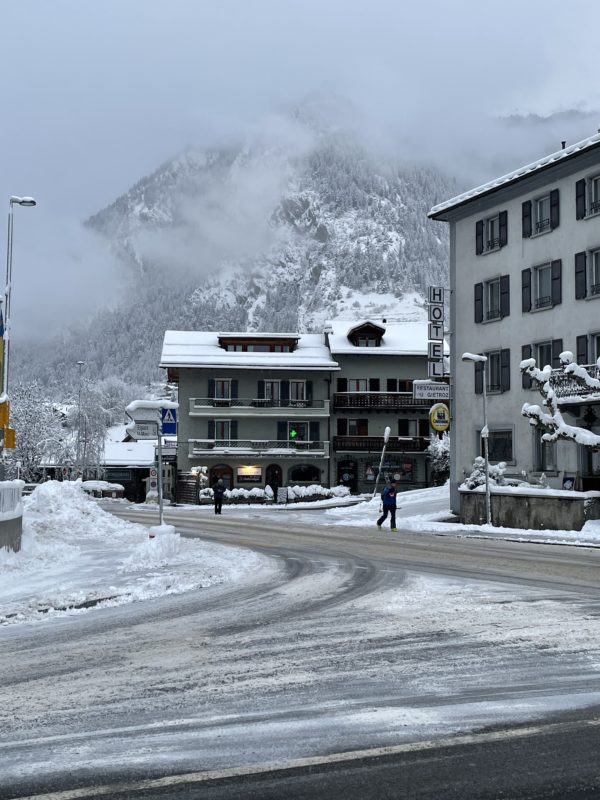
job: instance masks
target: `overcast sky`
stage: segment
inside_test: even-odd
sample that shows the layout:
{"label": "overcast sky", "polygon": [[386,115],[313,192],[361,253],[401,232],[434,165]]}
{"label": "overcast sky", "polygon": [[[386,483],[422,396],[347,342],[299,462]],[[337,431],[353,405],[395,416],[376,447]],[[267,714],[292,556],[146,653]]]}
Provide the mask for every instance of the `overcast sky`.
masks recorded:
{"label": "overcast sky", "polygon": [[20,0],[3,4],[0,83],[3,117],[0,133],[0,180],[3,196],[32,194],[39,202],[37,209],[15,209],[13,318],[17,335],[55,333],[63,321],[72,319],[74,307],[85,313],[118,290],[109,258],[90,247],[78,224],[188,144],[212,144],[257,125],[266,114],[318,89],[349,97],[363,110],[374,131],[401,131],[443,151],[463,146],[467,153],[484,117],[515,112],[546,114],[567,108],[600,109],[600,85],[597,78],[596,50],[587,34],[600,24],[600,4],[595,0],[541,3],[525,0],[485,3],[472,0],[363,0]]}

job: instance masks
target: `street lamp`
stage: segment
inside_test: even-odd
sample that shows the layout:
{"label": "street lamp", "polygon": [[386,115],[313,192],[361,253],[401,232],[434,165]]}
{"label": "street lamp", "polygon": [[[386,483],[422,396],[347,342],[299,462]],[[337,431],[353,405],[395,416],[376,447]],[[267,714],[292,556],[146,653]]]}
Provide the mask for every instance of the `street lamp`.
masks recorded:
{"label": "street lamp", "polygon": [[81,402],[82,380],[82,369],[85,364],[84,360],[76,362],[79,369],[78,392],[78,417],[77,438],[76,461],[76,469],[79,470],[80,466],[80,443],[81,421]]}
{"label": "street lamp", "polygon": [[485,466],[485,493],[486,523],[491,526],[491,509],[490,498],[489,475],[489,455],[488,444],[489,432],[487,420],[487,356],[469,353],[462,354],[462,361],[476,364],[480,362],[483,366],[483,427],[481,431],[481,438],[483,442],[483,446]]}
{"label": "street lamp", "polygon": [[2,389],[4,394],[7,395],[8,391],[9,359],[10,339],[11,290],[12,286],[12,265],[13,243],[13,206],[18,205],[26,207],[31,207],[36,206],[35,198],[29,197],[10,196],[9,201],[7,247],[6,274],[6,279],[4,301],[4,353],[3,378]]}

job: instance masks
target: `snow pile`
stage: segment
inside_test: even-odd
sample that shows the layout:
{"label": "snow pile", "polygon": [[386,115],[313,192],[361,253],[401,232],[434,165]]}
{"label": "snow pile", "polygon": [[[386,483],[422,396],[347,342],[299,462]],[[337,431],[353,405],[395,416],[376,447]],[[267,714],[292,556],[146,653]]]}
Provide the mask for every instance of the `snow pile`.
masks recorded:
{"label": "snow pile", "polygon": [[288,500],[294,500],[298,498],[305,498],[317,496],[321,496],[325,498],[334,497],[342,498],[350,495],[350,490],[344,486],[337,486],[329,488],[314,484],[316,485],[300,486],[299,485],[287,487]]}
{"label": "snow pile", "polygon": [[156,526],[155,538],[150,538],[147,528],[118,518],[105,511],[82,490],[81,482],[60,482],[50,481],[37,487],[29,498],[24,499],[24,525],[21,551],[17,553],[0,548],[0,624],[47,619],[58,614],[82,613],[90,607],[114,605],[190,591],[233,579],[263,563],[264,559],[250,552],[179,537],[172,526]]}

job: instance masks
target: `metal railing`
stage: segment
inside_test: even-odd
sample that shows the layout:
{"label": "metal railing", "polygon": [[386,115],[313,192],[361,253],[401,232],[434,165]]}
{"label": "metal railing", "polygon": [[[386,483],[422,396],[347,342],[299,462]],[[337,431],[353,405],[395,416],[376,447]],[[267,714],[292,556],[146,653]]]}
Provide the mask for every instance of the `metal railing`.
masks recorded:
{"label": "metal railing", "polygon": [[499,236],[498,238],[494,238],[486,241],[486,248],[488,251],[491,250],[498,249],[500,245],[500,241]]}
{"label": "metal railing", "polygon": [[498,319],[501,315],[500,308],[490,308],[487,312],[485,317],[489,320]]}
{"label": "metal railing", "polygon": [[190,411],[199,408],[218,408],[229,407],[233,408],[242,407],[269,408],[324,408],[326,401],[322,400],[305,399],[301,400],[289,399],[242,398],[190,398]]}
{"label": "metal railing", "polygon": [[[332,441],[334,451],[359,451],[380,452],[383,447],[384,441],[383,437],[367,436],[335,436]],[[395,437],[391,436],[387,444],[387,451],[392,452],[423,452],[428,446],[430,441],[428,437],[417,436],[415,437]]]}
{"label": "metal railing", "polygon": [[536,308],[544,308],[552,305],[552,296],[545,296],[543,297],[536,298],[535,305]]}
{"label": "metal railing", "polygon": [[600,294],[600,283],[596,283],[598,284],[592,284],[591,287],[591,294],[596,295],[596,294]]}
{"label": "metal railing", "polygon": [[394,392],[339,392],[334,394],[334,409],[365,408],[393,410],[411,407],[429,408],[434,401],[414,399],[412,393]]}
{"label": "metal railing", "polygon": [[[598,395],[600,398],[600,390],[596,390],[582,386],[578,383],[569,375],[565,375],[562,369],[553,369],[551,375],[550,384],[559,399],[571,397],[587,397],[591,395]],[[600,379],[600,367],[596,364],[584,366],[591,378]]]}
{"label": "metal railing", "polygon": [[205,439],[190,439],[189,444],[189,457],[208,454],[223,454],[240,455],[244,454],[261,455],[294,455],[301,454],[324,455],[328,449],[328,442],[324,441],[290,440],[277,440]]}
{"label": "metal railing", "polygon": [[536,232],[539,233],[544,231],[550,228],[550,222],[551,222],[549,218],[536,222]]}

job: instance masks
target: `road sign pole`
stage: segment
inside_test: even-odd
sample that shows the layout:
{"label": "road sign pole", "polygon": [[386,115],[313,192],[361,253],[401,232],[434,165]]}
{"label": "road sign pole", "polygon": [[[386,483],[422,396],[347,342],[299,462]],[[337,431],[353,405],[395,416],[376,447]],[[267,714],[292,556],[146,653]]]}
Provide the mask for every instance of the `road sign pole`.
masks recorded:
{"label": "road sign pole", "polygon": [[159,411],[157,424],[158,438],[158,486],[159,512],[159,525],[163,526],[164,520],[163,497],[163,480],[162,457],[162,417]]}

